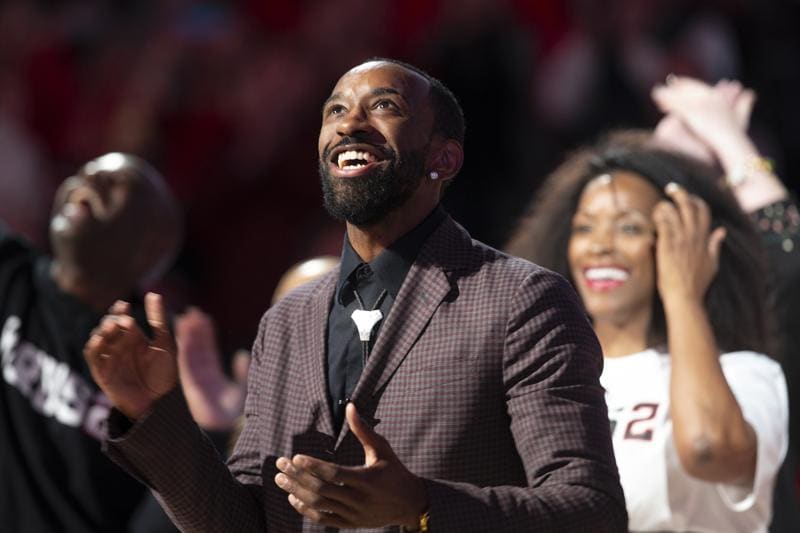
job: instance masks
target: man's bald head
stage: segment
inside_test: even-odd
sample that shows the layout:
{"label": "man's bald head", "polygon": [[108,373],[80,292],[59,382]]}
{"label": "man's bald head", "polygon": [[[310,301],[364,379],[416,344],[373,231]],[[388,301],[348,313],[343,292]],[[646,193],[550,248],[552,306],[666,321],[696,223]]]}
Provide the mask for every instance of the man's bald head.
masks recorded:
{"label": "man's bald head", "polygon": [[172,263],[180,245],[182,234],[182,218],[176,202],[160,173],[144,160],[133,155],[114,152],[104,155],[86,163],[75,175],[66,179],[56,194],[50,228],[51,240],[56,261],[69,262],[75,269],[91,273],[102,278],[113,274],[114,278],[104,280],[107,284],[118,278],[120,284],[133,285],[144,283],[161,275]]}
{"label": "man's bald head", "polygon": [[429,86],[429,98],[434,117],[433,133],[441,135],[444,139],[454,139],[463,146],[466,126],[463,110],[454,94],[438,79],[432,76],[423,70],[410,64],[395,59],[376,57],[352,68],[349,72],[364,68],[372,68],[381,64],[390,64],[399,66],[417,75],[426,80]]}

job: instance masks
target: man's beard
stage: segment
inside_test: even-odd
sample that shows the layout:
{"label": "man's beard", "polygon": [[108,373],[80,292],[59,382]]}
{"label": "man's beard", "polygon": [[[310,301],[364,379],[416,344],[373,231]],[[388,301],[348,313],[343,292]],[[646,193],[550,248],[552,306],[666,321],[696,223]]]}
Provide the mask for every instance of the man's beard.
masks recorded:
{"label": "man's beard", "polygon": [[420,183],[424,172],[425,158],[427,146],[419,150],[410,152],[401,160],[393,150],[384,150],[385,161],[389,164],[374,169],[366,174],[350,178],[336,178],[330,174],[328,163],[330,159],[328,150],[319,161],[319,171],[322,185],[324,205],[329,214],[336,219],[346,221],[357,226],[369,226],[380,221],[385,215],[402,205],[413,195]]}

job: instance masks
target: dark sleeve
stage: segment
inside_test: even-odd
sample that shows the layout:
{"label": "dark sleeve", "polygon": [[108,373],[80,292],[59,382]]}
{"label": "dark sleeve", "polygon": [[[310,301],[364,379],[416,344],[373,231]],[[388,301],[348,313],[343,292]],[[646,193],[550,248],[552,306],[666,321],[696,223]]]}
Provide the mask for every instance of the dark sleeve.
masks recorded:
{"label": "dark sleeve", "polygon": [[128,524],[128,533],[176,533],[178,531],[152,494],[146,491],[145,496],[134,512]]}
{"label": "dark sleeve", "polygon": [[32,249],[20,237],[12,232],[8,226],[0,219],[0,264],[20,255],[22,253],[32,254]]}
{"label": "dark sleeve", "polygon": [[595,531],[627,531],[627,515],[613,452],[604,394],[599,379],[602,368],[602,357],[599,345],[573,290],[562,277],[540,270],[528,277],[516,295],[507,329],[504,360],[504,383],[512,433],[527,474],[528,487],[483,487],[441,480],[427,481],[430,503],[430,527],[432,531]]}
{"label": "dark sleeve", "polygon": [[795,414],[800,413],[800,353],[800,211],[793,196],[783,200],[766,206],[751,214],[758,230],[767,255],[770,289],[770,303],[777,325],[775,330],[779,338],[777,358],[783,369],[786,379],[789,393],[790,415],[790,449],[795,457],[800,456],[800,425]]}
{"label": "dark sleeve", "polygon": [[[200,429],[192,419],[181,391],[179,387],[158,401],[150,413],[129,427],[120,413],[113,411],[109,421],[109,437],[104,444],[106,453],[127,471],[153,490],[160,503],[172,520],[182,531],[223,532],[263,532],[267,530],[261,494],[261,475],[247,475],[246,472],[259,473],[262,467],[257,449],[242,451],[229,469],[212,442]],[[253,350],[253,366],[260,361],[264,322],[263,319]]]}

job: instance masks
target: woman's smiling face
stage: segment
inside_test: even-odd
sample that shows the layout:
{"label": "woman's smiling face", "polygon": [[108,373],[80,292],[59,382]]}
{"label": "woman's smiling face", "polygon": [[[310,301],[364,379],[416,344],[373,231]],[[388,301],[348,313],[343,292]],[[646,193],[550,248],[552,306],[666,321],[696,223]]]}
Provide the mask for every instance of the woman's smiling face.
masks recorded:
{"label": "woman's smiling face", "polygon": [[651,311],[656,289],[655,259],[654,255],[655,229],[651,216],[654,207],[663,197],[657,188],[637,174],[625,171],[615,171],[597,177],[588,183],[582,193],[572,220],[572,229],[568,247],[568,258],[571,274],[588,313],[595,323],[602,321],[621,323]]}

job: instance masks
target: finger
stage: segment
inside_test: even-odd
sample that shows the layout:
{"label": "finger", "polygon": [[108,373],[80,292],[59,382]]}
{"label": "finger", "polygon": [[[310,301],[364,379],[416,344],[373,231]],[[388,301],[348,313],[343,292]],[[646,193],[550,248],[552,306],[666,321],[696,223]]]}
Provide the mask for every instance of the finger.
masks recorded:
{"label": "finger", "polygon": [[84,356],[90,363],[101,364],[105,362],[115,350],[124,333],[124,329],[120,325],[116,317],[107,315],[95,329],[91,332],[90,337],[84,347]]}
{"label": "finger", "polygon": [[679,76],[673,75],[670,82],[669,86],[677,91],[681,91],[688,95],[699,95],[711,90],[713,88],[709,84],[699,79],[688,76]]}
{"label": "finger", "polygon": [[733,80],[734,81],[722,79],[716,84],[713,91],[715,95],[728,105],[732,106],[742,90],[740,82]]}
{"label": "finger", "polygon": [[175,321],[175,338],[178,349],[177,354],[182,373],[190,372],[202,374],[209,374],[220,377],[224,376],[221,361],[220,351],[216,341],[216,336],[213,323],[209,315],[194,307],[190,307],[185,313],[177,317]]}
{"label": "finger", "polygon": [[674,99],[670,90],[666,85],[655,85],[650,93],[652,101],[656,104],[657,108],[663,113],[668,114],[672,111],[673,103]]}
{"label": "finger", "polygon": [[293,495],[289,494],[288,499],[289,503],[294,507],[297,512],[311,520],[326,526],[343,529],[355,527],[355,524],[346,520],[342,517],[333,513],[321,511],[309,506]]}
{"label": "finger", "polygon": [[694,206],[694,210],[696,217],[696,227],[697,237],[701,239],[706,239],[711,227],[711,213],[707,203],[699,197],[691,194],[690,199]]}
{"label": "finger", "polygon": [[125,331],[130,328],[130,322],[121,320],[125,317],[119,317],[112,315],[106,315],[101,322],[94,334],[104,339],[105,343],[109,346],[114,344],[121,339]]}
{"label": "finger", "polygon": [[145,296],[145,310],[148,322],[152,328],[153,334],[154,346],[170,352],[174,352],[173,345],[173,339],[168,329],[165,311],[161,295],[149,291]]}
{"label": "finger", "polygon": [[736,99],[734,103],[734,113],[738,124],[744,131],[748,128],[752,111],[756,100],[756,94],[753,90],[745,89]]}
{"label": "finger", "polygon": [[[328,478],[336,476],[323,477],[314,473],[320,469],[318,464],[315,471],[315,467],[301,460],[306,456],[295,456],[296,463],[283,456],[276,461],[276,466],[280,472],[275,478],[276,484],[286,491],[297,494],[307,503],[314,504],[312,494],[323,498],[333,500],[351,510],[356,508],[363,500],[363,496],[350,485],[340,481],[334,481]],[[307,464],[306,468],[298,465],[298,464]],[[347,515],[348,511],[342,511]],[[323,460],[318,463],[325,463]]]}
{"label": "finger", "polygon": [[306,476],[311,476],[316,479],[338,486],[363,486],[363,482],[358,474],[363,473],[363,467],[348,467],[320,460],[306,455],[298,454],[291,459],[290,464],[292,468],[282,469],[281,464],[277,464],[278,468],[286,473],[298,478],[302,483],[311,485],[316,482],[305,477]]}
{"label": "finger", "polygon": [[107,344],[105,338],[98,333],[93,333],[87,342],[84,347],[84,356],[91,366],[103,364],[108,357],[107,350]]}
{"label": "finger", "polygon": [[684,230],[694,231],[696,224],[696,218],[695,207],[691,201],[689,193],[682,187],[671,181],[665,188],[665,193],[672,199],[677,210],[676,212],[679,216],[679,220],[675,221],[677,223],[673,229],[677,232],[683,232]]}
{"label": "finger", "polygon": [[657,237],[657,246],[661,249],[673,245],[675,238],[675,228],[679,223],[679,216],[675,207],[671,202],[665,201],[660,201],[654,208],[652,216],[656,229]]}
{"label": "finger", "polygon": [[123,315],[130,314],[130,305],[128,302],[121,300],[117,300],[112,305],[109,310],[109,314],[116,315]]}
{"label": "finger", "polygon": [[710,235],[708,243],[708,250],[710,258],[715,266],[719,264],[719,258],[722,245],[727,235],[726,227],[718,227]]}
{"label": "finger", "polygon": [[178,316],[175,320],[175,335],[179,342],[183,339],[188,339],[206,345],[215,343],[216,334],[213,322],[210,316],[195,307],[189,307],[186,312]]}
{"label": "finger", "polygon": [[354,403],[350,402],[346,407],[345,417],[350,429],[362,445],[365,455],[365,464],[369,466],[381,458],[388,458],[394,456],[393,452],[385,439],[373,430],[373,428],[366,424],[361,418]]}
{"label": "finger", "polygon": [[[349,505],[334,498],[327,497],[317,490],[307,488],[299,483],[294,479],[283,473],[278,473],[274,479],[277,486],[289,494],[291,494],[306,506],[317,511],[339,515],[340,517],[352,520],[358,515],[353,505]],[[358,502],[358,498],[348,498],[356,506]],[[340,491],[345,490],[340,487],[334,487]],[[323,483],[323,488],[327,485]]]}
{"label": "finger", "polygon": [[251,360],[251,355],[249,351],[245,350],[237,350],[234,354],[232,364],[232,374],[235,381],[240,384],[244,384],[246,383]]}

